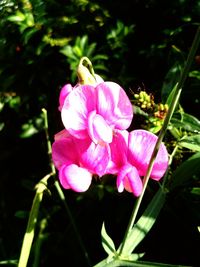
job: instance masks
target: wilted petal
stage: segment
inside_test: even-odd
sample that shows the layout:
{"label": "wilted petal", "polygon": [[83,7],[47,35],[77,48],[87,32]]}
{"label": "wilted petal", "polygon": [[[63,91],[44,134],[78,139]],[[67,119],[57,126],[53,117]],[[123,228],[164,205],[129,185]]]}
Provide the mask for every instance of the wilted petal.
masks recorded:
{"label": "wilted petal", "polygon": [[79,86],[73,89],[73,91],[69,94],[65,100],[63,107],[61,111],[61,115],[63,123],[66,129],[69,133],[75,137],[80,138],[84,138],[88,136],[88,130],[87,132],[88,122],[88,115],[91,111],[95,110],[96,104],[95,88],[92,86],[86,85],[82,85],[84,86]]}
{"label": "wilted petal", "polygon": [[89,187],[91,183],[92,179],[92,175],[90,172],[83,168],[76,166],[78,165],[72,164],[67,166],[62,166],[62,167],[59,172],[59,176],[60,182],[63,187],[67,189],[71,189],[77,192],[85,192]]}
{"label": "wilted petal", "polygon": [[128,97],[123,89],[117,84],[113,82],[104,82],[99,84],[96,88],[97,98],[97,113],[101,115],[107,122],[111,127],[118,129],[126,129],[130,126],[133,116],[133,110],[132,105]]}
{"label": "wilted petal", "polygon": [[65,85],[61,88],[61,89],[59,97],[59,110],[61,111],[62,108],[64,104],[64,102],[69,93],[71,92],[73,88],[71,84],[67,84]]}
{"label": "wilted petal", "polygon": [[88,117],[88,133],[91,138],[93,142],[98,143],[103,143],[101,142],[110,143],[112,142],[113,133],[112,129],[106,122],[103,117],[97,114],[96,115],[96,111],[91,111]]}
{"label": "wilted petal", "polygon": [[[157,136],[150,132],[143,130],[134,130],[129,134],[128,153],[128,159],[131,164],[137,168],[140,176],[144,176],[146,173],[151,156],[154,148],[157,141]],[[162,143],[158,152],[151,174],[151,178],[158,180],[163,176],[167,168],[168,164],[168,154],[165,145]]]}

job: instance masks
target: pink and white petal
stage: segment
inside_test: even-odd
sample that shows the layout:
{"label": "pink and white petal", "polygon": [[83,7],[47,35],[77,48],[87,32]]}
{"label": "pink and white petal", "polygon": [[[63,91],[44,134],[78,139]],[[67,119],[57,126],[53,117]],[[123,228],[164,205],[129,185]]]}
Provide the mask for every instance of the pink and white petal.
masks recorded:
{"label": "pink and white petal", "polygon": [[62,108],[64,104],[64,102],[66,98],[72,90],[73,88],[71,84],[67,84],[65,85],[61,88],[61,89],[59,97],[59,110],[61,111]]}
{"label": "pink and white petal", "polygon": [[65,129],[62,130],[54,135],[54,140],[57,141],[61,139],[69,138],[70,136],[69,132]]}
{"label": "pink and white petal", "polygon": [[110,157],[110,149],[108,145],[106,144],[96,144],[90,140],[85,139],[84,142],[78,141],[76,143],[77,148],[79,152],[80,165],[85,168],[89,170],[91,173],[99,175],[100,177],[105,174],[108,164]]}
{"label": "pink and white petal", "polygon": [[116,174],[121,168],[123,166],[127,163],[127,157],[128,141],[128,137],[129,133],[125,130],[116,130],[114,134],[112,143],[109,144],[110,148],[110,152],[111,154],[109,163],[107,168],[107,172],[112,174]]}
{"label": "pink and white petal", "polygon": [[93,86],[87,85],[82,85],[84,86],[79,86],[73,89],[73,91],[69,94],[65,100],[64,104],[61,111],[61,115],[62,121],[66,130],[68,130],[70,134],[77,138],[81,138],[82,139],[88,136],[87,128],[88,126],[87,118],[89,113],[96,108],[96,100],[95,89]]}
{"label": "pink and white petal", "polygon": [[117,182],[116,180],[118,191],[119,192],[121,192],[119,193],[123,192],[125,183],[125,180],[128,178],[126,177],[129,172],[131,171],[132,167],[130,164],[127,164],[123,166],[119,171],[117,177]]}
{"label": "pink and white petal", "polygon": [[127,175],[127,179],[125,181],[124,186],[127,191],[131,192],[137,197],[141,195],[143,187],[143,184],[138,172],[136,168],[134,167],[132,167],[130,172]]}
{"label": "pink and white petal", "polygon": [[93,111],[89,113],[88,118],[88,133],[94,143],[100,143],[104,142],[106,143],[110,143],[112,142],[113,132],[111,127],[109,126],[101,115],[96,114],[96,111]]}
{"label": "pink and white petal", "polygon": [[69,189],[69,188],[77,192],[85,192],[89,187],[91,183],[92,179],[92,175],[89,171],[74,164],[73,164],[66,166],[62,167],[60,173],[59,171],[59,176],[60,182],[63,187],[67,189]]}
{"label": "pink and white petal", "polygon": [[64,166],[63,164],[59,170],[59,180],[61,184],[63,187],[63,188],[68,189],[70,189],[71,188],[67,181],[66,177],[65,176],[65,169],[67,165],[64,164]]}
{"label": "pink and white petal", "polygon": [[[128,153],[128,159],[131,164],[137,168],[140,176],[144,176],[146,173],[150,159],[158,137],[154,134],[150,132],[143,130],[134,130],[129,134]],[[166,148],[164,144],[162,143],[158,152],[151,174],[151,178],[158,180],[163,176],[168,166],[168,153]]]}
{"label": "pink and white petal", "polygon": [[111,82],[105,82],[98,84],[96,88],[97,98],[97,113],[101,115],[108,123],[111,127],[118,129],[126,129],[130,126],[133,116],[133,110],[132,105],[128,97],[125,92],[117,83]]}
{"label": "pink and white petal", "polygon": [[67,164],[68,165],[72,163],[78,163],[79,157],[78,159],[78,155],[74,142],[72,135],[68,137],[61,139],[59,139],[52,144],[52,159],[54,164],[57,169],[61,169],[60,168],[63,164]]}
{"label": "pink and white petal", "polygon": [[94,74],[96,81],[97,84],[104,82],[104,81],[100,75],[96,74]]}

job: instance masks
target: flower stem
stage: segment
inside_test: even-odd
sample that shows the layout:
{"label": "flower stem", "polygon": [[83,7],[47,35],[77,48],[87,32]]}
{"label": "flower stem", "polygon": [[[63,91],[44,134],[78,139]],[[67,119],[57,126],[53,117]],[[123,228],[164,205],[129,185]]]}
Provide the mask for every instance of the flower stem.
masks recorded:
{"label": "flower stem", "polygon": [[55,167],[52,160],[52,152],[51,143],[49,138],[48,127],[48,120],[46,108],[45,110],[43,107],[42,111],[44,115],[45,135],[46,133],[47,149],[49,158],[50,166],[52,173],[54,177],[54,185],[57,191],[59,197],[66,211],[71,223],[73,229],[76,236],[78,242],[81,248],[86,261],[88,266],[91,266],[91,262],[89,256],[81,238],[79,233],[75,222],[72,214],[65,198],[65,196],[59,183],[58,180],[55,179],[56,172]]}
{"label": "flower stem", "polygon": [[164,136],[166,132],[171,118],[173,114],[180,97],[183,85],[187,77],[194,58],[200,42],[200,25],[198,28],[195,36],[184,68],[181,75],[180,79],[178,83],[175,87],[173,97],[167,113],[162,127],[160,132],[158,136],[158,139],[154,148],[150,161],[147,172],[144,178],[143,183],[143,190],[139,198],[137,198],[135,203],[131,217],[123,240],[121,245],[119,249],[119,256],[123,254],[124,250],[125,244],[134,224],[144,195],[150,176],[153,166],[156,157],[160,146]]}
{"label": "flower stem", "polygon": [[39,209],[40,205],[42,201],[44,191],[47,189],[47,183],[48,179],[52,176],[52,172],[41,179],[39,183],[36,186],[36,193],[34,198],[29,216],[28,222],[27,226],[22,245],[20,256],[19,260],[18,267],[26,267],[27,265],[31,249],[35,233],[35,228],[37,221]]}

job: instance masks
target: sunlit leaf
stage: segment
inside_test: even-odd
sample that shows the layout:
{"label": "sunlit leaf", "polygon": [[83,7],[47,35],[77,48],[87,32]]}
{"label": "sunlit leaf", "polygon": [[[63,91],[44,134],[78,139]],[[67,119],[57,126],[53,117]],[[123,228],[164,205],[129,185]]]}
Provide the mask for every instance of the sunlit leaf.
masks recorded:
{"label": "sunlit leaf", "polygon": [[192,187],[191,194],[198,196],[200,196],[200,187],[194,187],[193,189]]}
{"label": "sunlit leaf", "polygon": [[153,198],[148,206],[138,221],[134,226],[131,231],[127,239],[123,249],[123,255],[127,255],[131,254],[139,243],[143,240],[146,235],[151,229],[155,222],[159,214],[159,213],[165,202],[165,195],[166,195],[161,188],[160,188]]}
{"label": "sunlit leaf", "polygon": [[168,97],[167,98],[166,103],[169,107],[171,104],[172,100],[174,96],[174,94],[176,90],[178,84],[177,82],[171,91]]}
{"label": "sunlit leaf", "polygon": [[168,72],[164,80],[164,82],[161,90],[162,100],[163,103],[166,103],[166,101],[172,90],[173,90],[174,86],[178,81],[180,76],[181,70],[181,65],[176,63]]}
{"label": "sunlit leaf", "polygon": [[26,17],[23,13],[18,10],[19,11],[16,11],[15,15],[12,15],[7,18],[9,21],[17,23],[20,22],[24,21],[26,18]]}
{"label": "sunlit leaf", "polygon": [[116,252],[115,246],[113,241],[109,236],[106,231],[104,223],[103,223],[101,231],[102,245],[104,249],[107,253],[109,255],[114,255]]}
{"label": "sunlit leaf", "polygon": [[189,74],[189,77],[195,78],[199,80],[200,80],[200,71],[196,70],[193,70],[195,71],[191,71]]}
{"label": "sunlit leaf", "polygon": [[195,177],[200,175],[200,152],[198,152],[182,163],[174,172],[171,177],[170,191],[171,189],[172,191],[175,187],[183,185],[189,180],[191,180]]}
{"label": "sunlit leaf", "polygon": [[187,136],[181,139],[178,143],[178,145],[179,145],[186,148],[196,151],[200,152],[200,134],[196,135],[190,136]]}
{"label": "sunlit leaf", "polygon": [[186,113],[181,113],[183,114],[177,114],[180,118],[175,117],[175,116],[171,118],[170,126],[174,127],[179,128],[179,127],[185,130],[192,132],[200,132],[200,121],[195,117],[191,115]]}

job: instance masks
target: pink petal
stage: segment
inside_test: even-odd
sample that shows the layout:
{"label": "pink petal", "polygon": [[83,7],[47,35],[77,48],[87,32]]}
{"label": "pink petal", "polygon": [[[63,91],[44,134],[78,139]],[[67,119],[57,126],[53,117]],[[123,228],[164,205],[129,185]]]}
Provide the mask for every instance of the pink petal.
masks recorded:
{"label": "pink petal", "polygon": [[52,159],[57,169],[59,169],[63,164],[68,165],[72,163],[78,163],[78,154],[75,146],[74,141],[72,136],[65,136],[66,131],[60,131],[56,136],[56,140],[52,145]]}
{"label": "pink petal", "polygon": [[117,84],[113,82],[105,82],[98,84],[96,88],[97,96],[97,113],[101,115],[107,122],[111,127],[118,129],[126,129],[130,126],[133,116],[133,110],[132,105],[128,97],[123,89]]}
{"label": "pink petal", "polygon": [[102,116],[96,114],[96,111],[93,111],[89,113],[88,120],[88,131],[89,135],[95,144],[104,142],[107,143],[111,143],[112,141],[113,133],[112,128],[108,126],[108,125]]}
{"label": "pink petal", "polygon": [[62,165],[59,170],[59,178],[60,182],[63,187],[63,188],[68,189],[70,189],[71,188],[67,181],[66,177],[65,176],[65,170],[67,165]]}
{"label": "pink petal", "polygon": [[80,164],[82,166],[87,169],[92,173],[101,176],[105,174],[106,170],[110,157],[110,149],[108,145],[106,144],[100,145],[102,144],[96,144],[90,140],[89,139],[85,139],[84,141],[80,140],[76,142],[76,145],[79,152]]}
{"label": "pink petal", "polygon": [[69,138],[70,136],[69,132],[65,129],[62,130],[54,135],[54,140],[57,141],[65,138]]}
{"label": "pink petal", "polygon": [[131,171],[132,167],[130,164],[127,164],[123,166],[119,171],[117,177],[117,184],[118,192],[121,192],[119,193],[123,192],[124,188],[124,184],[127,174]]}
{"label": "pink petal", "polygon": [[92,174],[85,169],[77,166],[78,165],[72,164],[71,165],[65,166],[62,167],[59,172],[59,176],[60,182],[63,187],[67,189],[69,189],[69,188],[77,192],[85,192],[89,187],[91,183],[92,179]]}
{"label": "pink petal", "polygon": [[64,104],[64,102],[69,93],[71,92],[73,88],[71,84],[67,84],[65,85],[61,88],[61,89],[59,97],[59,110],[61,111],[62,108]]}
{"label": "pink petal", "polygon": [[[143,176],[145,175],[148,167],[153,150],[157,140],[157,136],[150,132],[143,130],[134,130],[129,134],[128,153],[128,159],[131,164],[137,168],[140,175]],[[168,166],[168,154],[165,145],[162,143],[158,152],[151,174],[151,178],[158,180],[163,176]]]}
{"label": "pink petal", "polygon": [[140,177],[136,168],[131,165],[127,163],[127,164],[122,167],[118,173],[117,180],[117,184],[118,192],[122,192],[124,189],[124,188],[129,192],[131,192],[137,197],[141,194],[143,186],[142,181]]}
{"label": "pink petal", "polygon": [[131,171],[127,174],[127,178],[129,178],[125,180],[125,184],[124,185],[126,190],[133,193],[136,197],[140,196],[141,192],[142,194],[143,185],[142,181],[138,173],[138,170],[134,167],[132,167]]}
{"label": "pink petal", "polygon": [[67,131],[72,135],[77,138],[81,138],[82,139],[88,136],[87,127],[88,127],[88,123],[87,119],[88,115],[91,111],[95,110],[96,105],[96,101],[95,88],[92,86],[86,85],[82,85],[84,86],[79,86],[73,89],[73,90],[67,97],[62,108],[61,113],[62,121]]}
{"label": "pink petal", "polygon": [[111,153],[109,164],[107,168],[107,172],[110,173],[114,174],[118,173],[119,169],[121,169],[121,167],[127,163],[127,153],[128,141],[128,137],[129,133],[125,130],[116,130],[114,134],[112,143],[109,144]]}
{"label": "pink petal", "polygon": [[101,77],[101,76],[97,74],[93,75],[95,76],[96,82],[98,84],[104,82],[104,81]]}

